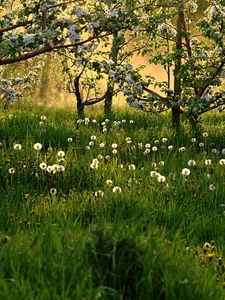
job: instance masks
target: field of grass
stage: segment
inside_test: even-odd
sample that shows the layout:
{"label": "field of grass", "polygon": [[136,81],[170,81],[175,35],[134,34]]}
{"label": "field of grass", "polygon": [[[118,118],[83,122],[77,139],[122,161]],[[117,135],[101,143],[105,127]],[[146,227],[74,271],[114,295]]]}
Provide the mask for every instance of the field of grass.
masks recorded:
{"label": "field of grass", "polygon": [[225,115],[217,113],[205,116],[198,131],[193,133],[186,123],[177,134],[170,127],[170,116],[152,116],[139,112],[118,112],[105,120],[102,114],[88,115],[85,120],[78,120],[72,112],[40,109],[0,111],[0,299],[24,300],[111,299],[169,300],[178,299],[225,299],[225,246],[224,242],[225,224]]}

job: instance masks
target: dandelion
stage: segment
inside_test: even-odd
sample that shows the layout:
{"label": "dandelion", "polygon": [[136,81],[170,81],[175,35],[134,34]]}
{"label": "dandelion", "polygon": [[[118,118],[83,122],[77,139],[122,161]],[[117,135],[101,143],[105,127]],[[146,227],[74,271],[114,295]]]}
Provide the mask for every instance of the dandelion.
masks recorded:
{"label": "dandelion", "polygon": [[216,153],[220,152],[216,149],[214,148],[210,151],[214,154],[218,154]]}
{"label": "dandelion", "polygon": [[138,143],[138,148],[141,150],[143,147],[143,143],[138,142],[140,143]]}
{"label": "dandelion", "polygon": [[105,123],[109,123],[109,119],[105,119]]}
{"label": "dandelion", "polygon": [[87,145],[86,148],[86,150],[90,150],[91,149],[89,145]]}
{"label": "dandelion", "polygon": [[136,168],[134,164],[132,164],[128,166],[128,169],[133,171],[133,170],[137,169]]}
{"label": "dandelion", "polygon": [[224,156],[225,154],[225,148],[224,149],[223,148],[221,152]]}
{"label": "dandelion", "polygon": [[150,174],[150,176],[154,178],[157,178],[161,175],[159,173],[155,171],[151,171]]}
{"label": "dandelion", "polygon": [[92,141],[90,141],[89,144],[90,147],[94,146],[94,142]]}
{"label": "dandelion", "polygon": [[21,144],[15,144],[14,146],[14,150],[21,150],[22,147]]}
{"label": "dandelion", "polygon": [[40,168],[40,169],[44,171],[47,170],[47,165],[44,161],[42,164],[41,162],[39,166]]}
{"label": "dandelion", "polygon": [[174,147],[171,145],[169,145],[168,148],[169,151],[173,150]]}
{"label": "dandelion", "polygon": [[121,187],[117,186],[115,186],[114,188],[113,186],[112,192],[115,193],[121,193],[122,191]]}
{"label": "dandelion", "polygon": [[183,146],[179,148],[178,151],[181,152],[185,152],[186,150],[187,149]]}
{"label": "dandelion", "polygon": [[92,135],[91,138],[92,141],[96,140],[96,136],[94,135]]}
{"label": "dandelion", "polygon": [[219,164],[221,165],[225,165],[225,159],[220,159]]}
{"label": "dandelion", "polygon": [[40,117],[41,121],[45,121],[46,120],[46,116],[43,115]]}
{"label": "dandelion", "polygon": [[113,143],[112,146],[113,149],[115,149],[119,146],[115,143]]}
{"label": "dandelion", "polygon": [[196,166],[196,161],[194,160],[189,160],[188,162],[188,166],[190,166],[191,167]]}
{"label": "dandelion", "polygon": [[42,148],[42,144],[38,143],[35,143],[33,147],[36,151],[40,151]]}
{"label": "dandelion", "polygon": [[205,165],[211,165],[212,163],[213,162],[209,159],[206,159],[205,161]]}
{"label": "dandelion", "polygon": [[118,153],[117,149],[113,149],[112,152],[113,155],[116,155]]}
{"label": "dandelion", "polygon": [[44,122],[40,121],[39,124],[41,126],[45,125],[44,124]]}
{"label": "dandelion", "polygon": [[164,166],[165,162],[164,161],[160,161],[159,164],[159,165]]}
{"label": "dandelion", "polygon": [[166,181],[166,177],[164,176],[159,175],[157,178],[158,182],[163,183]]}
{"label": "dandelion", "polygon": [[209,190],[212,191],[213,191],[217,188],[216,187],[214,184],[210,184],[209,186]]}
{"label": "dandelion", "polygon": [[204,147],[204,143],[200,142],[202,143],[199,143],[199,147],[202,148]]}
{"label": "dandelion", "polygon": [[129,144],[133,143],[132,142],[132,139],[129,137],[126,138],[126,143]]}
{"label": "dandelion", "polygon": [[99,160],[103,160],[104,157],[100,154],[97,156],[98,161]]}
{"label": "dandelion", "polygon": [[53,173],[53,167],[51,166],[47,166],[47,169],[46,169],[48,173]]}
{"label": "dandelion", "polygon": [[8,172],[11,174],[15,174],[16,170],[16,169],[12,167],[13,168],[9,168]]}
{"label": "dandelion", "polygon": [[94,118],[92,121],[93,124],[96,124],[97,122],[96,118],[95,120]]}
{"label": "dandelion", "polygon": [[132,124],[135,122],[132,120],[130,120],[129,123]]}
{"label": "dandelion", "polygon": [[191,141],[192,143],[196,143],[197,142],[196,138],[192,138]]}
{"label": "dandelion", "polygon": [[206,132],[205,132],[202,134],[204,138],[207,138],[208,137],[208,133]]}
{"label": "dandelion", "polygon": [[155,146],[153,146],[152,149],[153,152],[155,152],[159,149]]}
{"label": "dandelion", "polygon": [[67,140],[69,143],[73,142],[73,140],[70,136]]}
{"label": "dandelion", "polygon": [[162,138],[162,142],[165,143],[169,140],[166,138]]}
{"label": "dandelion", "polygon": [[111,186],[113,185],[113,181],[109,179],[107,180],[106,181],[106,185]]}
{"label": "dandelion", "polygon": [[145,143],[145,148],[148,149],[152,146],[148,143],[146,145]]}
{"label": "dandelion", "polygon": [[108,132],[107,131],[107,128],[105,126],[102,131],[104,133]]}
{"label": "dandelion", "polygon": [[60,173],[64,172],[65,171],[65,167],[62,165],[58,165],[57,171]]}
{"label": "dandelion", "polygon": [[53,196],[57,194],[57,189],[55,188],[51,188],[50,190],[50,194]]}
{"label": "dandelion", "polygon": [[120,164],[119,167],[121,169],[123,169],[124,165],[123,167],[123,164]]}
{"label": "dandelion", "polygon": [[106,144],[107,143],[103,142],[99,144],[100,149],[101,148],[104,148]]}
{"label": "dandelion", "polygon": [[122,119],[122,123],[126,123],[126,120],[124,119]]}
{"label": "dandelion", "polygon": [[147,147],[143,153],[145,155],[149,154],[151,150],[148,148]]}
{"label": "dandelion", "polygon": [[106,160],[110,160],[110,156],[108,155],[106,155],[105,158]]}
{"label": "dandelion", "polygon": [[51,152],[53,151],[53,148],[52,147],[48,147],[48,151]]}
{"label": "dandelion", "polygon": [[95,196],[96,197],[102,198],[104,196],[104,192],[101,190],[97,190],[97,192],[96,190],[94,194]]}
{"label": "dandelion", "polygon": [[190,169],[187,168],[183,168],[181,172],[181,175],[185,177],[190,175]]}
{"label": "dandelion", "polygon": [[58,157],[61,158],[65,157],[65,152],[61,150],[62,151],[58,151]]}

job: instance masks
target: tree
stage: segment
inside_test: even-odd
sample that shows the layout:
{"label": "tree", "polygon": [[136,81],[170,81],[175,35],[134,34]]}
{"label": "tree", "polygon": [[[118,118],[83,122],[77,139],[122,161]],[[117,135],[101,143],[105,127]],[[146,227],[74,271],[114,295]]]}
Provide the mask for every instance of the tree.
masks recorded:
{"label": "tree", "polygon": [[[183,114],[188,117],[192,124],[196,124],[200,115],[216,108],[224,109],[225,99],[225,92],[222,88],[223,80],[225,76],[225,24],[224,19],[225,13],[224,0],[219,0],[209,5],[203,17],[199,17],[197,13],[197,5],[196,1],[188,1],[180,0],[178,1],[170,1],[170,7],[165,5],[163,15],[160,9],[156,13],[158,16],[158,21],[154,25],[150,24],[147,29],[148,33],[151,37],[151,44],[155,39],[155,50],[151,55],[150,63],[161,64],[166,70],[168,77],[167,82],[155,82],[153,78],[147,81],[141,76],[136,76],[137,81],[133,81],[129,87],[130,94],[135,96],[128,97],[129,102],[133,101],[132,106],[137,106],[140,102],[145,110],[158,112],[172,110],[172,122],[175,127],[179,127],[180,123],[180,116]],[[159,87],[162,93],[157,93],[149,87]],[[138,82],[139,90],[135,90]],[[192,21],[197,18],[197,22]],[[149,51],[144,50],[149,54]],[[174,82],[171,82],[172,77]],[[192,27],[196,24],[195,28]]]}

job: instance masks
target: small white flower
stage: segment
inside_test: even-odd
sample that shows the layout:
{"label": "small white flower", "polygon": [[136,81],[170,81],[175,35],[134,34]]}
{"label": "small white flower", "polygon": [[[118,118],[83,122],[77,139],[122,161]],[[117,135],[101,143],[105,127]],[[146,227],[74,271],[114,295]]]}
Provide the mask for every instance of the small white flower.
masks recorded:
{"label": "small white flower", "polygon": [[208,133],[206,132],[205,132],[202,134],[204,138],[207,138],[208,137]]}
{"label": "small white flower", "polygon": [[147,147],[143,153],[145,155],[149,154],[151,150],[148,148]]}
{"label": "small white flower", "polygon": [[165,143],[166,143],[168,139],[166,138],[162,138],[162,142]]}
{"label": "small white flower", "polygon": [[105,158],[106,160],[110,160],[110,156],[108,155],[106,155]]}
{"label": "small white flower", "polygon": [[146,145],[145,143],[145,148],[150,148],[151,146],[148,142]]}
{"label": "small white flower", "polygon": [[106,183],[108,186],[112,186],[113,185],[113,181],[109,179],[107,181],[106,179]]}
{"label": "small white flower", "polygon": [[217,188],[216,187],[214,184],[210,184],[209,186],[209,190],[212,191],[213,191]]}
{"label": "small white flower", "polygon": [[62,151],[58,151],[58,157],[61,158],[65,157],[65,152],[61,150]]}
{"label": "small white flower", "polygon": [[199,147],[203,148],[204,147],[204,143],[200,142],[202,143],[199,143]]}
{"label": "small white flower", "polygon": [[115,149],[119,146],[115,143],[113,143],[112,146],[113,149]]}
{"label": "small white flower", "polygon": [[131,170],[135,170],[136,168],[134,164],[132,164],[128,166],[128,169]]}
{"label": "small white flower", "polygon": [[113,155],[116,155],[118,153],[117,149],[113,149],[112,152]]}
{"label": "small white flower", "polygon": [[57,193],[57,189],[55,188],[51,188],[50,191],[51,196],[52,195],[56,195]]}
{"label": "small white flower", "polygon": [[135,122],[132,120],[130,120],[129,123],[132,124]]}
{"label": "small white flower", "polygon": [[159,140],[156,139],[154,142],[155,144],[159,144]]}
{"label": "small white flower", "polygon": [[161,175],[157,177],[158,182],[163,183],[166,181],[166,177]]}
{"label": "small white flower", "polygon": [[46,120],[46,116],[43,115],[40,117],[41,121],[45,121]]}
{"label": "small white flower", "polygon": [[96,136],[94,135],[92,135],[91,138],[92,141],[96,140]]}
{"label": "small white flower", "polygon": [[95,196],[96,197],[102,198],[104,196],[104,192],[101,190],[97,190],[97,192],[96,190],[94,194]]}
{"label": "small white flower", "polygon": [[89,144],[90,147],[94,146],[94,142],[92,141],[90,141]]}
{"label": "small white flower", "polygon": [[214,148],[210,151],[214,154],[217,154],[218,152],[218,150]]}
{"label": "small white flower", "polygon": [[194,160],[189,160],[188,162],[188,166],[190,166],[191,167],[196,166],[196,161]]}
{"label": "small white flower", "polygon": [[86,150],[90,150],[91,149],[90,146],[87,145],[86,148]]}
{"label": "small white flower", "polygon": [[35,143],[33,147],[36,151],[40,151],[42,148],[42,144],[38,143]]}
{"label": "small white flower", "polygon": [[14,150],[21,150],[22,147],[21,144],[15,144],[14,146]]}
{"label": "small white flower", "polygon": [[64,172],[65,171],[65,167],[62,165],[58,165],[57,171],[60,173]]}
{"label": "small white flower", "polygon": [[70,136],[67,140],[69,143],[73,142],[73,140]]}
{"label": "small white flower", "polygon": [[122,191],[121,187],[117,186],[115,186],[114,188],[113,186],[112,192],[115,193],[121,193]]}
{"label": "small white flower", "polygon": [[190,175],[190,169],[187,168],[183,168],[181,172],[181,175],[185,177]]}
{"label": "small white flower", "polygon": [[225,159],[220,159],[219,164],[221,165],[225,165]]}
{"label": "small white flower", "polygon": [[154,171],[151,171],[150,174],[150,176],[154,178],[159,178],[157,177],[161,176],[158,172]]}
{"label": "small white flower", "polygon": [[99,160],[103,160],[104,157],[100,154],[97,156],[98,161]]}
{"label": "small white flower", "polygon": [[16,169],[12,167],[10,168],[9,168],[8,172],[11,174],[15,174],[16,170]]}
{"label": "small white flower", "polygon": [[159,149],[155,146],[153,146],[152,149],[153,152],[155,152]]}
{"label": "small white flower", "polygon": [[186,150],[187,149],[183,146],[179,148],[178,151],[181,152],[185,152]]}
{"label": "small white flower", "polygon": [[173,150],[174,146],[173,148],[173,145],[169,145],[168,148],[169,151]]}
{"label": "small white flower", "polygon": [[42,162],[42,164],[41,162],[39,166],[41,170],[47,170],[47,164],[45,162]]}
{"label": "small white flower", "polygon": [[196,138],[192,138],[191,141],[192,143],[196,143],[197,139],[196,141]]}
{"label": "small white flower", "polygon": [[106,144],[107,143],[103,142],[99,144],[100,149],[101,148],[104,148]]}
{"label": "small white flower", "polygon": [[211,165],[212,163],[213,162],[209,159],[206,159],[205,161],[205,165]]}
{"label": "small white flower", "polygon": [[225,154],[225,148],[224,149],[223,148],[221,152],[224,156]]}

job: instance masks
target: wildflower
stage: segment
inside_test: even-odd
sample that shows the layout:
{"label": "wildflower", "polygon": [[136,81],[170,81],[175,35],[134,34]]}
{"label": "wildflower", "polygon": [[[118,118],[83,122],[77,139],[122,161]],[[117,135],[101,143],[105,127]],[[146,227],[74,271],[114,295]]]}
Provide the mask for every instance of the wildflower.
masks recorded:
{"label": "wildflower", "polygon": [[86,148],[86,150],[90,150],[91,149],[90,146],[87,145]]}
{"label": "wildflower", "polygon": [[160,161],[159,164],[159,165],[164,166],[165,162],[164,161]]}
{"label": "wildflower", "polygon": [[196,161],[194,160],[189,160],[188,162],[188,166],[192,167],[196,165]]}
{"label": "wildflower", "polygon": [[102,160],[104,158],[100,153],[97,157],[98,160]]}
{"label": "wildflower", "polygon": [[106,155],[105,158],[106,160],[110,160],[110,156],[108,155]]}
{"label": "wildflower", "polygon": [[103,142],[99,144],[100,149],[101,148],[104,148],[106,144],[107,143]]}
{"label": "wildflower", "polygon": [[109,179],[107,181],[106,179],[106,183],[108,186],[112,186],[113,185],[113,181]]}
{"label": "wildflower", "polygon": [[179,148],[178,151],[181,152],[185,152],[186,150],[187,149],[183,146]]}
{"label": "wildflower", "polygon": [[42,149],[42,144],[38,143],[35,143],[33,147],[36,151],[38,151]]}
{"label": "wildflower", "polygon": [[166,138],[162,138],[162,142],[165,143],[166,143],[168,139]]}
{"label": "wildflower", "polygon": [[138,142],[140,143],[138,143],[138,148],[141,149],[143,148],[143,143]]}
{"label": "wildflower", "polygon": [[49,152],[52,152],[53,150],[52,146],[51,148],[50,146],[48,149]]}
{"label": "wildflower", "polygon": [[158,182],[163,183],[166,181],[166,177],[164,176],[159,175],[157,178]]}
{"label": "wildflower", "polygon": [[149,154],[151,150],[148,148],[147,147],[143,153],[145,155]]}
{"label": "wildflower", "polygon": [[192,138],[191,141],[192,143],[196,143],[197,139],[196,141],[196,138]]}
{"label": "wildflower", "polygon": [[122,119],[122,123],[126,123],[126,120],[124,119]]}
{"label": "wildflower", "polygon": [[185,177],[190,175],[190,170],[188,168],[184,168],[183,170],[182,168],[181,175]]}
{"label": "wildflower", "polygon": [[210,184],[209,186],[209,190],[212,191],[214,191],[216,188],[214,184]]}
{"label": "wildflower", "polygon": [[129,137],[126,138],[126,143],[129,144],[133,143],[132,142],[132,139]]}
{"label": "wildflower", "polygon": [[112,192],[115,193],[121,193],[122,191],[121,187],[117,186],[115,186],[114,188],[113,186]]}
{"label": "wildflower", "polygon": [[199,143],[199,147],[203,148],[204,147],[204,143],[200,142],[202,143]]}
{"label": "wildflower", "polygon": [[39,166],[41,170],[47,170],[47,164],[43,162],[42,164],[41,162]]}
{"label": "wildflower", "polygon": [[117,148],[119,146],[115,143],[113,143],[112,146],[113,149]]}
{"label": "wildflower", "polygon": [[96,124],[97,122],[96,118],[95,120],[94,118],[92,121],[93,124]]}
{"label": "wildflower", "polygon": [[101,199],[104,195],[104,192],[101,190],[97,190],[97,192],[96,190],[94,194],[95,196],[96,197],[100,197]]}
{"label": "wildflower", "polygon": [[118,153],[117,149],[113,149],[112,152],[113,155],[116,155]]}
{"label": "wildflower", "polygon": [[39,118],[43,121],[47,120],[46,119],[46,116],[43,115]]}
{"label": "wildflower", "polygon": [[92,141],[96,140],[96,136],[94,135],[92,135],[91,138]]}
{"label": "wildflower", "polygon": [[132,124],[135,122],[132,120],[130,120],[129,123]]}
{"label": "wildflower", "polygon": [[107,128],[105,126],[102,131],[104,133],[108,132],[107,131]]}
{"label": "wildflower", "polygon": [[120,166],[120,169],[123,169],[123,164],[120,164],[119,168]]}
{"label": "wildflower", "polygon": [[136,168],[134,164],[132,164],[128,166],[128,169],[131,170],[135,170]]}
{"label": "wildflower", "polygon": [[145,148],[147,148],[147,149],[151,147],[151,146],[148,142],[146,145],[145,143]]}
{"label": "wildflower", "polygon": [[94,144],[94,142],[92,141],[91,142],[90,140],[89,145],[91,148]]}
{"label": "wildflower", "polygon": [[220,159],[219,164],[221,165],[225,165],[225,159]]}
{"label": "wildflower", "polygon": [[65,167],[62,165],[58,165],[57,171],[60,173],[64,172],[65,171]]}
{"label": "wildflower", "polygon": [[21,144],[15,144],[14,146],[14,150],[21,150],[22,147]]}
{"label": "wildflower", "polygon": [[62,151],[58,151],[58,157],[63,158],[65,156],[65,152],[61,150]]}
{"label": "wildflower", "polygon": [[152,149],[153,152],[155,152],[159,149],[155,146],[153,146]]}
{"label": "wildflower", "polygon": [[51,196],[52,195],[56,195],[57,193],[57,189],[55,188],[51,188],[50,191]]}
{"label": "wildflower", "polygon": [[40,126],[43,126],[44,124],[41,120],[39,123]]}
{"label": "wildflower", "polygon": [[223,148],[221,152],[224,156],[225,154],[225,148],[224,149]]}
{"label": "wildflower", "polygon": [[174,147],[171,145],[169,145],[168,148],[169,151],[173,150]]}
{"label": "wildflower", "polygon": [[218,152],[218,150],[214,148],[210,151],[214,154],[217,154]]}
{"label": "wildflower", "polygon": [[206,159],[205,161],[205,165],[211,165],[212,163],[213,162],[209,159]]}
{"label": "wildflower", "polygon": [[206,132],[204,132],[203,135],[204,138],[207,138],[208,137],[208,133]]}
{"label": "wildflower", "polygon": [[161,175],[159,173],[155,171],[151,171],[150,174],[150,176],[154,178],[157,178]]}
{"label": "wildflower", "polygon": [[12,167],[13,168],[9,168],[8,172],[11,174],[15,174],[16,170],[16,169]]}
{"label": "wildflower", "polygon": [[70,144],[73,140],[70,136],[67,140]]}
{"label": "wildflower", "polygon": [[109,123],[109,119],[105,119],[105,123]]}

